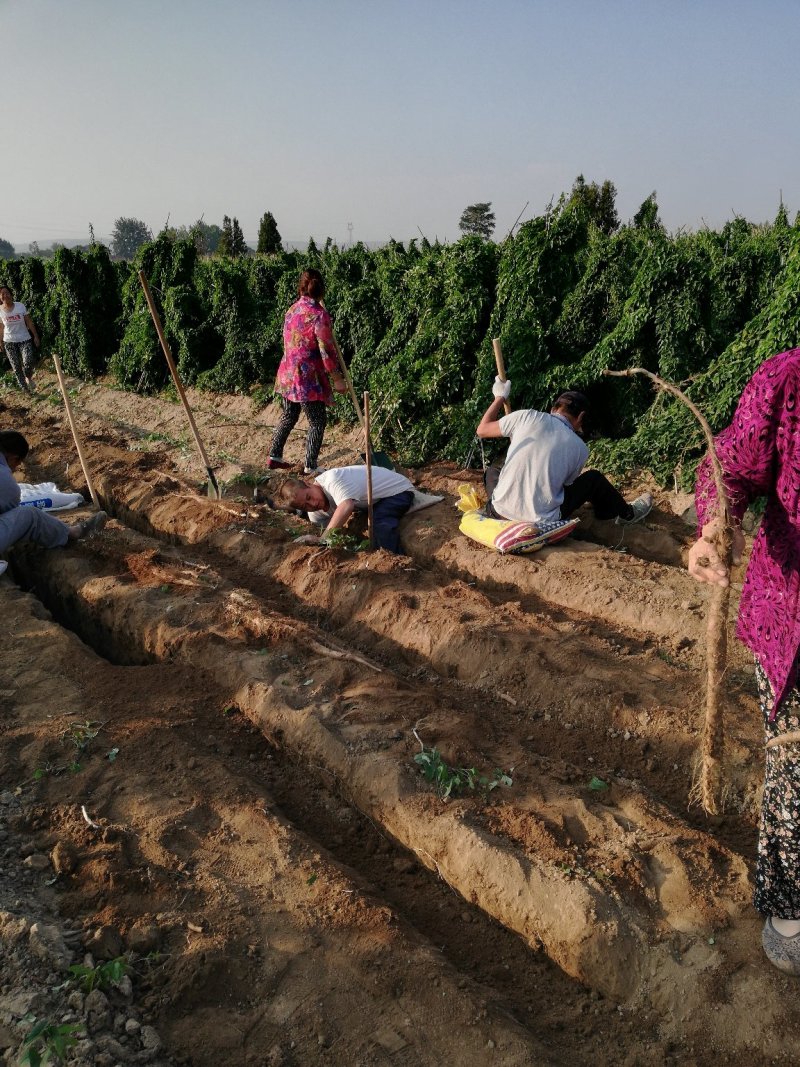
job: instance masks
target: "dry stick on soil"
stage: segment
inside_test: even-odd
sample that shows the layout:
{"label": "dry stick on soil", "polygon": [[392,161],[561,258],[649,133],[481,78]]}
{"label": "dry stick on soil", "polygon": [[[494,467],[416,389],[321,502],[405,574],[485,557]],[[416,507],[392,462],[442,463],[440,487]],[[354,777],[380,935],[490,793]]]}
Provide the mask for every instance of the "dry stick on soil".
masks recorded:
{"label": "dry stick on soil", "polygon": [[53,357],[60,389],[63,398],[68,419],[81,466],[91,498],[98,512],[101,508],[100,502],[92,482],[87,464],[78,433],[69,396],[58,355],[53,352]]}
{"label": "dry stick on soil", "polygon": [[[702,743],[702,763],[700,783],[700,797],[703,808],[708,814],[717,815],[720,811],[724,727],[721,702],[722,682],[726,666],[727,648],[727,620],[730,596],[730,586],[721,587],[713,585],[707,620],[706,652],[707,668],[705,721]],[[720,520],[713,542],[727,571],[731,569],[733,540],[729,500],[724,481],[724,474],[714,446],[712,431],[704,415],[680,389],[649,371],[641,368],[632,368],[622,371],[603,370],[605,376],[618,377],[645,376],[655,383],[658,388],[674,396],[687,406],[698,421],[705,436],[716,488],[718,506],[717,515]]]}

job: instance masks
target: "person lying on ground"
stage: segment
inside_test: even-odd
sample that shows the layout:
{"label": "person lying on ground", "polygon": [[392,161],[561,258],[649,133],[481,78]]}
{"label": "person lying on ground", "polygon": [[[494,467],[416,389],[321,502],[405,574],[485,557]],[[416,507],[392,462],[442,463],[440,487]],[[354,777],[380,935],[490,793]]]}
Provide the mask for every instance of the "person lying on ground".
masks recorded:
{"label": "person lying on ground", "polygon": [[[731,424],[715,438],[715,448],[722,467],[734,526],[733,559],[740,562],[744,544],[740,523],[749,504],[757,497],[766,497],[766,505],[742,588],[736,634],[754,655],[758,693],[767,741],[765,779],[761,808],[753,906],[765,917],[761,943],[769,960],[783,972],[800,976],[800,725],[800,441],[800,348],[776,355],[762,363],[743,390]],[[698,470],[696,493],[699,537],[688,553],[688,572],[698,581],[727,587],[730,578],[714,542],[720,523],[716,488],[708,457]]]}
{"label": "person lying on ground", "polygon": [[588,449],[582,437],[589,404],[584,394],[576,391],[564,391],[555,401],[549,414],[531,409],[522,409],[500,417],[504,403],[510,394],[510,381],[501,382],[498,376],[493,387],[494,400],[484,414],[476,430],[479,439],[511,438],[503,466],[490,465],[485,472],[485,484],[489,500],[485,509],[490,517],[538,524],[567,518],[585,503],[590,503],[597,518],[627,524],[638,522],[649,513],[653,505],[652,494],[645,493],[628,503],[601,472],[592,469],[581,473],[588,458]]}
{"label": "person lying on ground", "polygon": [[[284,481],[273,498],[276,507],[287,510],[298,509],[308,512],[310,521],[325,524],[325,531],[320,538],[304,539],[307,543],[324,542],[326,534],[343,527],[355,511],[367,511],[367,469],[363,464],[331,469],[317,476],[313,483],[291,478]],[[414,501],[414,488],[411,482],[399,473],[374,466],[372,470],[373,494],[373,523],[375,546],[402,555],[398,527],[400,519],[411,507]]]}
{"label": "person lying on ground", "polygon": [[0,339],[0,349],[4,348],[13,371],[21,388],[32,394],[34,390],[32,380],[35,367],[34,345],[38,350],[40,342],[37,330],[24,304],[15,301],[13,291],[7,286],[0,286],[0,323],[3,329]]}
{"label": "person lying on ground", "polygon": [[63,547],[71,540],[77,540],[104,526],[107,519],[106,513],[101,511],[71,527],[36,507],[20,505],[20,488],[12,473],[25,459],[29,452],[28,442],[21,433],[11,430],[0,431],[0,552],[4,552],[17,542],[28,540],[47,548]]}

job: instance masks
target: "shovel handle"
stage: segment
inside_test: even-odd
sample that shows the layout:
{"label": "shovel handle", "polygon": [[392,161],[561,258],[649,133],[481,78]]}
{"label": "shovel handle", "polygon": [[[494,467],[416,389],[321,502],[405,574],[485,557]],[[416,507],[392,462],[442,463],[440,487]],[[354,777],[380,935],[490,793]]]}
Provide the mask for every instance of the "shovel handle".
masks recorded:
{"label": "shovel handle", "polygon": [[369,391],[365,391],[363,395],[364,427],[366,443],[366,453],[365,457],[367,480],[367,503],[369,548],[374,549],[374,520],[373,497],[372,466],[370,435]]}
{"label": "shovel handle", "polygon": [[211,472],[210,463],[202,442],[175,363],[168,343],[165,337],[160,317],[156,308],[144,271],[140,270],[138,275],[159,340],[175,386],[184,409],[200,456],[212,482],[216,488],[216,480]]}
{"label": "shovel handle", "polygon": [[58,354],[54,352],[53,357],[60,389],[64,402],[68,420],[81,466],[92,501],[97,509],[101,511],[101,505],[91,479],[88,466],[78,432],[68,392],[64,378]]}
{"label": "shovel handle", "polygon": [[[498,376],[501,382],[507,381],[503,355],[502,353],[501,342],[499,338],[493,338],[492,343]],[[505,414],[510,414],[511,410],[511,406],[509,400],[504,400],[504,407]]]}

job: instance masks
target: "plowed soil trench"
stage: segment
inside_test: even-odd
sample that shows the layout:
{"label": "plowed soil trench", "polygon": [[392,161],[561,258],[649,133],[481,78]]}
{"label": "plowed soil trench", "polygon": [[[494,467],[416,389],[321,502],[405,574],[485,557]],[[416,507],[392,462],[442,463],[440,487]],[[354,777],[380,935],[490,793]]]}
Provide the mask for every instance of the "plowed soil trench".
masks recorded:
{"label": "plowed soil trench", "polygon": [[[3,655],[12,678],[2,741],[9,783],[30,800],[41,848],[67,838],[81,860],[59,886],[66,914],[159,933],[159,963],[140,967],[142,987],[173,1055],[190,1063],[441,1063],[447,1058],[504,1063],[794,1062],[790,985],[759,956],[759,923],[748,902],[761,757],[754,692],[746,658],[738,651],[731,667],[728,708],[728,812],[712,826],[688,803],[696,770],[704,598],[679,565],[689,533],[662,499],[648,527],[621,535],[585,518],[583,538],[527,559],[499,558],[460,537],[451,498],[405,522],[406,558],[353,554],[292,545],[303,523],[253,507],[249,481],[268,438],[268,424],[239,435],[249,405],[201,412],[201,428],[227,465],[228,493],[222,505],[208,502],[192,486],[192,459],[173,446],[174,405],[87,385],[76,399],[98,490],[115,520],[100,537],[62,553],[16,548],[0,596],[20,638]],[[35,448],[22,476],[65,483],[64,457],[72,455],[61,414],[44,399],[25,407],[8,393],[4,421],[23,430]],[[442,800],[422,777],[414,757],[423,747],[489,778],[506,771],[514,784]],[[103,737],[77,774],[64,773],[59,739],[74,718],[102,723]],[[442,465],[413,475],[423,488],[450,496],[467,474]],[[341,438],[324,458],[346,463],[351,443]],[[82,802],[102,827],[96,832],[79,815]],[[59,693],[54,707],[30,685]]]}

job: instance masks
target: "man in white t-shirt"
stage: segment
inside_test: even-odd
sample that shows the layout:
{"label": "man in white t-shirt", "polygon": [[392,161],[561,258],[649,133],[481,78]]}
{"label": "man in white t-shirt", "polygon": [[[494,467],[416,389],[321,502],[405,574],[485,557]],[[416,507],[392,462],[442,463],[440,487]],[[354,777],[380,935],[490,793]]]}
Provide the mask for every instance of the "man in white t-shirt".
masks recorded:
{"label": "man in white t-shirt", "polygon": [[[313,483],[295,479],[286,479],[275,494],[274,505],[283,509],[298,509],[309,513],[310,521],[325,524],[325,533],[342,528],[355,510],[367,510],[367,472],[364,464],[334,468],[318,475]],[[400,519],[411,507],[414,501],[414,488],[411,482],[401,474],[379,467],[372,467],[373,496],[373,527],[376,546],[397,554],[401,553],[398,527]]]}
{"label": "man in white t-shirt", "polygon": [[615,519],[620,525],[638,522],[650,512],[653,502],[651,494],[645,493],[628,503],[601,472],[592,470],[581,473],[588,456],[588,448],[582,438],[589,402],[583,393],[569,390],[559,395],[549,414],[527,408],[501,417],[502,408],[510,393],[510,381],[501,382],[498,376],[493,387],[494,399],[477,428],[477,435],[484,439],[508,437],[510,442],[506,459],[501,468],[489,467],[486,473],[486,486],[489,497],[487,512],[490,516],[528,522],[534,524],[567,518],[583,504],[590,503],[598,519]]}

